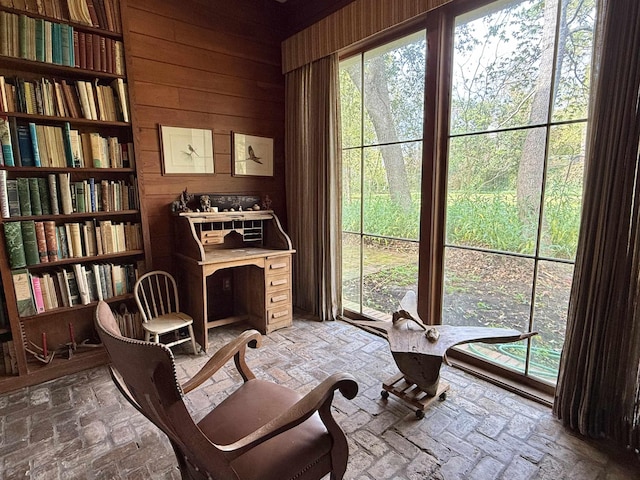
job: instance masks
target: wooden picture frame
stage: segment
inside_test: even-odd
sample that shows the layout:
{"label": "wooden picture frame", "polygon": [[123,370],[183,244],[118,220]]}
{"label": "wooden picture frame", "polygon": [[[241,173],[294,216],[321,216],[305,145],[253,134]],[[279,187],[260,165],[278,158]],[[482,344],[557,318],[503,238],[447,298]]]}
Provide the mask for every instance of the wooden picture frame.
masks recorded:
{"label": "wooden picture frame", "polygon": [[212,130],[159,125],[162,162],[162,175],[181,174],[215,174],[214,164],[213,135]]}
{"label": "wooden picture frame", "polygon": [[264,137],[232,132],[232,176],[255,176],[274,177],[274,172],[273,158],[274,152],[274,139],[269,137]]}

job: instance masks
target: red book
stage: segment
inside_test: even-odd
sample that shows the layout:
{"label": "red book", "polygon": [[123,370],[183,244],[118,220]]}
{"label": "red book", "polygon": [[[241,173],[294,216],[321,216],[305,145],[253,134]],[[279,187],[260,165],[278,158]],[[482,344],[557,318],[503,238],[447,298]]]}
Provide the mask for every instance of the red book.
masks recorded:
{"label": "red book", "polygon": [[80,54],[79,37],[79,33],[76,29],[73,32],[73,38],[74,60],[74,66],[76,67],[80,67]]}
{"label": "red book", "polygon": [[85,41],[86,47],[85,52],[86,50],[86,68],[90,70],[94,70],[94,66],[93,43],[93,35],[87,32]]}

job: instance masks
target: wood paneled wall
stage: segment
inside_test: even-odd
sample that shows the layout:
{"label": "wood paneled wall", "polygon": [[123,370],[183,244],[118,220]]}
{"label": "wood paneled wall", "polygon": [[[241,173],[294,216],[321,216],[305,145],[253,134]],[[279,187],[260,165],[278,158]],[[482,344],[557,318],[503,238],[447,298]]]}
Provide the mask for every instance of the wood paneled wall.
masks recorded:
{"label": "wood paneled wall", "polygon": [[[280,218],[285,222],[284,168],[284,78],[281,72],[280,45],[284,20],[278,3],[271,0],[126,0],[123,14],[126,32],[127,63],[132,115],[135,130],[139,179],[142,195],[142,211],[146,237],[150,244],[152,267],[173,270],[172,253],[175,243],[169,206],[186,187],[190,193],[233,193],[269,195]],[[214,134],[215,175],[162,175],[159,124],[163,125],[211,129]],[[274,138],[274,177],[232,177],[231,172],[231,131]]]}

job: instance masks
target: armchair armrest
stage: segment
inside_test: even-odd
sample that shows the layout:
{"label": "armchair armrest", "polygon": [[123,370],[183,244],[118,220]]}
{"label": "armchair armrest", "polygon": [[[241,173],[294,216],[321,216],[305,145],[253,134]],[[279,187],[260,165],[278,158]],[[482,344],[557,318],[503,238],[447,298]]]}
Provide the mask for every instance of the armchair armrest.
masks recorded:
{"label": "armchair armrest", "polygon": [[257,348],[262,344],[262,336],[257,330],[247,330],[218,350],[194,376],[182,385],[182,389],[184,393],[188,393],[199,386],[213,375],[233,357],[237,368],[239,372],[245,381],[256,377],[246,364],[245,357],[246,347]]}
{"label": "armchair armrest", "polygon": [[358,391],[358,385],[352,375],[345,373],[336,373],[326,379],[283,413],[258,429],[232,444],[224,445],[216,445],[219,449],[227,453],[230,459],[234,459],[263,442],[302,423],[318,411],[322,420],[330,434],[334,436],[337,426],[331,417],[330,412],[330,407],[333,400],[335,390],[339,390],[346,399],[353,399]]}

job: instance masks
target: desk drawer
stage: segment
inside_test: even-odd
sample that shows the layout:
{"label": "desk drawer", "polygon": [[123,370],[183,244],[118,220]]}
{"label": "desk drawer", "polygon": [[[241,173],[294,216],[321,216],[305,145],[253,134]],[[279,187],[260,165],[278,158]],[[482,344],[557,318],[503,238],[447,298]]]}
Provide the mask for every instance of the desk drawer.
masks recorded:
{"label": "desk drawer", "polygon": [[290,272],[290,255],[282,256],[268,258],[265,261],[265,275],[270,278],[272,274],[273,275],[277,275]]}
{"label": "desk drawer", "polygon": [[203,245],[221,244],[224,243],[224,232],[220,231],[201,231],[200,234],[201,241]]}
{"label": "desk drawer", "polygon": [[268,293],[267,298],[267,309],[280,305],[291,305],[291,289],[286,289],[282,290],[275,291]]}
{"label": "desk drawer", "polygon": [[280,274],[276,274],[275,273],[266,276],[266,287],[267,291],[286,289],[290,289],[290,273]]}
{"label": "desk drawer", "polygon": [[267,330],[271,331],[275,329],[290,326],[292,323],[292,314],[291,305],[288,305],[277,308],[269,309],[267,312]]}

